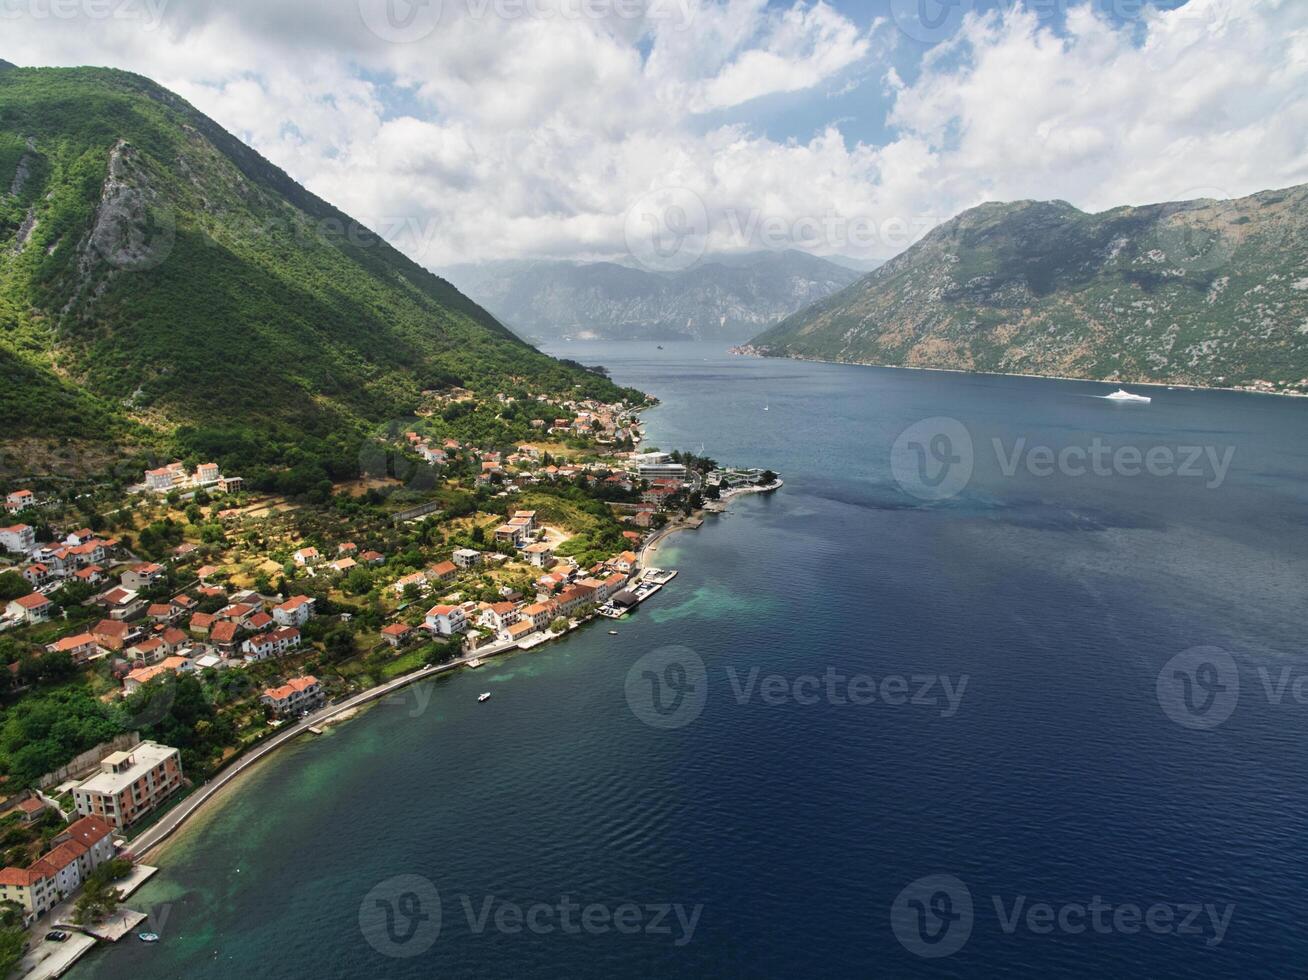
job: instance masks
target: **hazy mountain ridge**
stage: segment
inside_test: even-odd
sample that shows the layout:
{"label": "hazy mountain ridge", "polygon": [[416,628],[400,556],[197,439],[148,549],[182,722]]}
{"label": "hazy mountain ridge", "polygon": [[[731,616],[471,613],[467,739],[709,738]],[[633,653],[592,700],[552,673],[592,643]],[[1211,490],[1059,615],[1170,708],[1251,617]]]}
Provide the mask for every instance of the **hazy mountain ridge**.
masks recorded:
{"label": "hazy mountain ridge", "polygon": [[1089,215],[1062,201],[988,204],[969,210],[929,233],[922,241],[841,292],[799,312],[752,340],[749,349],[762,354],[888,365],[1300,391],[1308,390],[1308,189],[1307,185],[1226,201],[1204,200],[1120,208]]}
{"label": "hazy mountain ridge", "polygon": [[854,281],[861,274],[829,261],[794,250],[708,258],[684,272],[660,273],[607,262],[516,261],[457,267],[444,271],[448,278],[522,336],[535,338],[672,339],[682,338],[739,340]]}

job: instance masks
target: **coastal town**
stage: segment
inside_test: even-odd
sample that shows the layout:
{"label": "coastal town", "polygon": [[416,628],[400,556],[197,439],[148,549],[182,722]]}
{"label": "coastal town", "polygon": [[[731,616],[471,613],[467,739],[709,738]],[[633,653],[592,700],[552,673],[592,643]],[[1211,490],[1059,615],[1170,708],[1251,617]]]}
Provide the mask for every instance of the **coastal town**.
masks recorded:
{"label": "coastal town", "polygon": [[[139,860],[177,826],[196,790],[293,733],[320,731],[338,707],[442,669],[475,669],[492,656],[533,650],[598,617],[621,621],[677,574],[646,563],[657,541],[678,528],[693,527],[735,495],[777,489],[781,480],[769,470],[727,468],[694,453],[645,449],[639,405],[502,394],[484,400],[457,389],[431,398],[426,410],[374,434],[362,452],[358,475],[315,497],[278,492],[274,480],[236,476],[241,460],[173,459],[112,487],[12,486],[4,496],[9,525],[0,529],[0,650],[9,669],[7,709],[0,727],[0,826],[6,828],[0,886],[7,930],[24,937],[19,976],[55,976],[95,942],[128,937],[144,917],[119,904],[149,871]],[[496,414],[514,420],[481,437],[468,422]]]}

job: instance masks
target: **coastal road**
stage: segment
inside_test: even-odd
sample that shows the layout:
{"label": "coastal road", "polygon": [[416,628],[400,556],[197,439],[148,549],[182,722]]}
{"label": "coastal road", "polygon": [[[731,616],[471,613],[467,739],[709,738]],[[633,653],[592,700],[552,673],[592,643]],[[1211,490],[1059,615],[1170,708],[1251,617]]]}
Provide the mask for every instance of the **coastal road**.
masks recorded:
{"label": "coastal road", "polygon": [[326,706],[283,730],[257,746],[186,799],[156,824],[131,841],[128,848],[139,860],[169,837],[188,819],[251,766],[311,728],[325,723],[339,715],[386,696],[392,692],[413,683],[466,665],[471,658],[489,655],[484,651],[479,654],[440,665],[428,666],[335,704]]}

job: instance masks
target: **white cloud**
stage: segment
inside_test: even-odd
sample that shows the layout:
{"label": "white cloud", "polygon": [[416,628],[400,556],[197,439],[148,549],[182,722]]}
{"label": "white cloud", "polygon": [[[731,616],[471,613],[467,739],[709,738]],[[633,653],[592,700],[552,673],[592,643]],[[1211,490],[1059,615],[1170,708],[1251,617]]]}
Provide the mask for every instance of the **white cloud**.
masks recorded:
{"label": "white cloud", "polygon": [[[1072,10],[1060,35],[1024,11],[970,17],[916,68],[889,66],[890,24],[863,27],[827,3],[768,4],[765,0],[652,0],[640,11],[614,0],[605,19],[584,15],[575,0],[547,0],[509,16],[508,0],[446,0],[440,25],[413,44],[389,44],[367,30],[354,0],[193,2],[169,6],[163,27],[150,32],[133,22],[74,23],[22,18],[5,22],[8,58],[30,64],[109,64],[147,74],[176,91],[347,213],[397,234],[396,244],[427,265],[518,256],[622,257],[629,206],[652,187],[685,186],[705,200],[712,249],[796,243],[820,252],[885,257],[951,213],[988,199],[1062,198],[1089,209],[1167,199],[1214,186],[1235,195],[1308,179],[1308,5],[1299,0],[1196,0],[1168,13],[1147,9],[1141,22],[1113,27],[1084,6]],[[890,136],[878,146],[852,140],[828,117],[827,92],[869,73],[884,80],[868,114],[887,116]],[[812,132],[795,139],[771,138],[740,122],[742,106],[775,96],[808,98]]]}

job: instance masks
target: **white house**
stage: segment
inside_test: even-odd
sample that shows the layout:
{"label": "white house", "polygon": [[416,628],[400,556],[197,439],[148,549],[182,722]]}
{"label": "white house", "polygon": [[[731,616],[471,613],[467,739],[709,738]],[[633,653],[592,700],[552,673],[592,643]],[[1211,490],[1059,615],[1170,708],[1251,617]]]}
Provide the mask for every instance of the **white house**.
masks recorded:
{"label": "white house", "polygon": [[242,648],[247,660],[256,661],[282,655],[300,645],[301,635],[297,628],[285,627],[269,633],[259,635],[245,641]]}
{"label": "white house", "polygon": [[36,499],[33,491],[24,489],[9,493],[6,497],[6,509],[11,515],[35,505]]}
{"label": "white house", "polygon": [[465,614],[461,606],[438,605],[428,611],[425,620],[427,628],[441,636],[451,636],[464,632],[468,626]]}
{"label": "white house", "polygon": [[321,557],[317,549],[313,547],[306,547],[295,552],[293,557],[296,564],[302,567],[313,565],[320,561]]}
{"label": "white house", "polygon": [[10,601],[6,608],[7,615],[15,619],[32,624],[45,622],[49,620],[53,603],[38,592]]}
{"label": "white house", "polygon": [[452,556],[452,560],[455,565],[462,569],[468,569],[476,566],[480,563],[481,555],[479,551],[472,549],[457,549]]}
{"label": "white house", "polygon": [[553,562],[553,546],[543,543],[529,545],[523,550],[529,563],[539,568],[548,568]]}
{"label": "white house", "polygon": [[167,466],[151,470],[145,471],[145,482],[148,489],[165,492],[170,490],[185,478],[184,468],[181,463],[174,463]]}
{"label": "white house", "polygon": [[509,626],[518,621],[519,617],[516,605],[511,602],[502,602],[490,605],[483,609],[479,618],[479,624],[500,633],[506,631]]}
{"label": "white house", "polygon": [[36,546],[36,537],[34,528],[24,524],[19,524],[0,529],[0,546],[6,550],[25,554],[33,550]]}
{"label": "white house", "polygon": [[125,570],[121,575],[120,580],[124,588],[134,591],[139,591],[149,588],[159,582],[164,576],[166,572],[163,566],[153,563],[138,563]]}
{"label": "white house", "polygon": [[316,707],[322,703],[324,696],[320,683],[314,676],[311,675],[292,679],[288,683],[277,688],[266,688],[260,700],[271,707],[276,715],[283,716],[294,714]]}
{"label": "white house", "polygon": [[295,596],[272,610],[274,620],[281,626],[302,626],[312,617],[315,598],[306,596]]}

